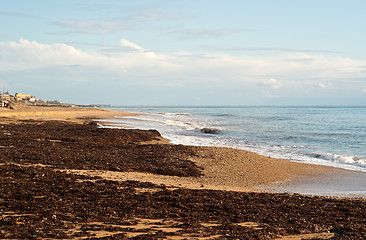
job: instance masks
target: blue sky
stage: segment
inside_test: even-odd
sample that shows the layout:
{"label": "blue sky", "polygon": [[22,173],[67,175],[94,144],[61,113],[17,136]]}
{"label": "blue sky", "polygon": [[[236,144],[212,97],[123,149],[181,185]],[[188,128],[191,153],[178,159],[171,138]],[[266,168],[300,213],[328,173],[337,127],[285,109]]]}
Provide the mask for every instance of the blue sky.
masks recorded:
{"label": "blue sky", "polygon": [[250,1],[242,0],[210,1],[202,0],[190,1],[168,0],[133,1],[103,0],[52,0],[14,0],[10,1],[0,0],[0,87],[12,93],[18,92],[29,93],[43,99],[84,104],[100,103],[122,105],[366,105],[366,24],[366,1],[308,0],[264,0]]}

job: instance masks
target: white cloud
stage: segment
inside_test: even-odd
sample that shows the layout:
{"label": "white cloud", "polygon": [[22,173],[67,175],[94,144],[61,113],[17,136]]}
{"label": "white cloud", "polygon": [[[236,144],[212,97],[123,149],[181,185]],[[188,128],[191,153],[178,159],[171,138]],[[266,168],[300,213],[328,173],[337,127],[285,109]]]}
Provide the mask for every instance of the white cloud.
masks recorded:
{"label": "white cloud", "polygon": [[326,87],[328,86],[323,83],[319,83],[319,87],[324,88],[328,88]]}
{"label": "white cloud", "polygon": [[272,79],[262,81],[262,85],[271,87],[275,89],[278,89],[282,87],[282,82],[279,81],[273,78],[270,78]]}
{"label": "white cloud", "polygon": [[[62,43],[45,44],[23,39],[16,42],[0,42],[0,72],[14,72],[32,69],[44,69],[62,66],[78,66],[68,70],[72,71],[85,72],[90,69],[104,73],[122,75],[130,74],[147,84],[182,85],[189,86],[193,84],[210,86],[216,83],[247,85],[256,86],[265,86],[284,91],[284,86],[299,89],[303,86],[310,89],[316,87],[334,87],[338,84],[349,83],[349,79],[361,79],[366,77],[366,73],[361,71],[366,65],[366,61],[355,60],[347,58],[333,57],[294,53],[277,56],[238,56],[226,54],[197,54],[181,51],[163,53],[145,49],[131,41],[124,39],[120,40],[120,47],[114,51],[87,51]],[[353,81],[352,86],[359,89],[364,87],[361,81]],[[125,79],[116,77],[115,79]]]}
{"label": "white cloud", "polygon": [[[33,41],[29,41],[21,38],[18,42],[0,42],[0,50],[2,54],[2,59],[0,59],[0,71],[17,71],[31,69],[38,69],[52,67],[76,65],[82,67],[97,67],[102,71],[111,71],[124,74],[126,71],[136,69],[145,70],[149,70],[146,74],[158,71],[167,71],[176,69],[178,66],[170,61],[168,56],[156,54],[153,52],[142,52],[134,53],[130,51],[103,54],[92,51],[84,51],[75,48],[69,45],[56,43],[54,44],[43,44]],[[128,41],[129,46],[141,51],[144,49]]]}
{"label": "white cloud", "polygon": [[366,88],[365,86],[362,90],[363,93],[366,93]]}
{"label": "white cloud", "polygon": [[324,89],[327,88],[327,85],[323,83],[319,83],[318,85],[319,87]]}
{"label": "white cloud", "polygon": [[144,49],[136,44],[125,39],[121,39],[120,44],[121,42],[121,46],[122,46],[134,49],[140,52],[143,52],[144,50]]}
{"label": "white cloud", "polygon": [[87,60],[91,58],[88,55],[77,49],[69,45],[56,43],[51,45],[43,44],[33,41],[29,41],[21,38],[18,42],[0,42],[0,47],[2,54],[2,59],[0,67],[0,70],[15,70],[30,69],[46,67],[52,65],[63,65],[74,64],[78,62],[89,61]]}

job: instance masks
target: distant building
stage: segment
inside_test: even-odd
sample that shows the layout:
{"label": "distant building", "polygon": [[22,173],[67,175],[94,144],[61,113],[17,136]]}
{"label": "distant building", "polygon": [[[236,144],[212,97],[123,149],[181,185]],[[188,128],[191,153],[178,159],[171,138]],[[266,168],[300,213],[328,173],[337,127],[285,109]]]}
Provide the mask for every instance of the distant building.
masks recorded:
{"label": "distant building", "polygon": [[10,103],[10,102],[14,97],[7,92],[2,94],[1,93],[0,91],[0,107],[2,108],[9,107]]}
{"label": "distant building", "polygon": [[15,100],[19,101],[26,100],[30,100],[31,98],[35,98],[29,94],[16,93],[15,96]]}
{"label": "distant building", "polygon": [[5,101],[9,101],[14,100],[14,96],[11,95],[7,93],[3,93],[5,94],[2,94],[2,100]]}

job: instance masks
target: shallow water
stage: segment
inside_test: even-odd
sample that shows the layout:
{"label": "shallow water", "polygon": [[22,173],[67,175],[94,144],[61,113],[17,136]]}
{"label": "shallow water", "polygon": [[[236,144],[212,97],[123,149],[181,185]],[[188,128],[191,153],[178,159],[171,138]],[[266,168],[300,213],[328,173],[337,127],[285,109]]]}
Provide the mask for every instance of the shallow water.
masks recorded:
{"label": "shallow water", "polygon": [[366,173],[360,172],[350,171],[348,172],[338,172],[335,174],[327,174],[319,176],[314,177],[303,177],[297,180],[300,182],[281,185],[276,187],[270,186],[269,187],[263,186],[259,187],[259,189],[272,191],[273,192],[283,192],[296,193],[310,195],[332,196],[345,197],[353,197],[366,198]]}

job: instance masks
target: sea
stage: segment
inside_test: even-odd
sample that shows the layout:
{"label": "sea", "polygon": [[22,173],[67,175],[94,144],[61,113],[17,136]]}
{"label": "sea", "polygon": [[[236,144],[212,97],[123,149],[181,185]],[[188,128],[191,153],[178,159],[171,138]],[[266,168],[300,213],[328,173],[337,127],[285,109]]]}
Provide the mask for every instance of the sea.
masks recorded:
{"label": "sea", "polygon": [[[366,173],[366,107],[348,106],[227,106],[116,106],[111,109],[132,112],[140,114],[136,116],[118,117],[109,121],[109,127],[117,127],[124,126],[141,129],[155,129],[174,144],[228,147],[251,151],[267,156],[297,162],[328,166]],[[362,185],[365,189],[359,189],[366,193],[366,186]]]}
{"label": "sea", "polygon": [[247,150],[267,156],[299,162],[330,166],[357,171],[366,172],[366,107],[285,107],[245,106],[125,106],[123,107],[111,107],[115,110],[127,111],[142,114],[137,116],[122,117],[111,120],[109,126],[125,126],[142,129],[155,129],[174,144],[229,147]]}

